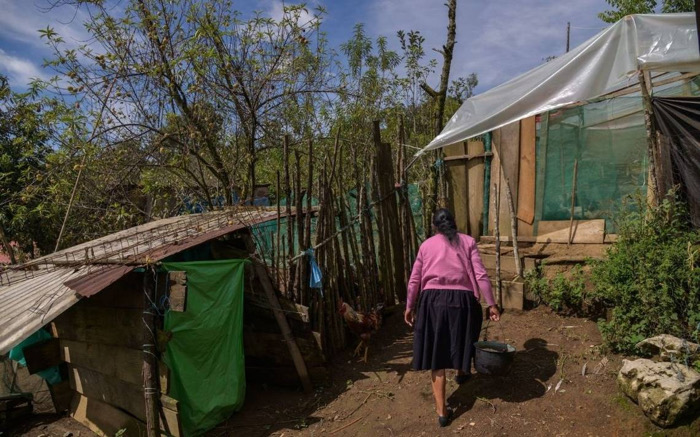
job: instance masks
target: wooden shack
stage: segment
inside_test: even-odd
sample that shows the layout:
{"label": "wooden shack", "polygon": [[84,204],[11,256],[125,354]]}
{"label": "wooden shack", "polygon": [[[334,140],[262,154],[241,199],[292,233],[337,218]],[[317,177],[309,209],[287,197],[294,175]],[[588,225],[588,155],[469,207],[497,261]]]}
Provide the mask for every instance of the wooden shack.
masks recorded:
{"label": "wooden shack", "polygon": [[[147,369],[156,371],[158,428],[167,435],[186,435],[183,425],[183,403],[172,386],[178,382],[177,371],[168,366],[166,357],[170,342],[179,335],[165,327],[168,312],[188,313],[187,301],[197,289],[189,288],[187,271],[175,272],[163,268],[170,263],[185,265],[215,263],[227,260],[242,260],[235,263],[243,269],[241,285],[244,318],[238,342],[242,340],[245,357],[245,380],[250,381],[263,377],[266,383],[301,384],[308,390],[311,382],[326,378],[325,360],[315,334],[309,329],[307,309],[286,300],[274,289],[266,268],[255,254],[255,244],[248,227],[250,218],[236,223],[230,218],[218,221],[222,228],[188,218],[188,225],[179,227],[180,237],[164,239],[165,232],[151,234],[155,241],[139,243],[151,248],[128,256],[125,241],[117,244],[124,253],[101,258],[101,268],[68,284],[83,292],[71,305],[42,328],[50,330],[52,339],[25,349],[28,367],[32,373],[58,365],[66,380],[50,388],[58,411],[66,410],[77,420],[99,434],[112,436],[124,429],[127,435],[146,435],[149,412],[143,371]],[[67,257],[76,267],[88,264],[87,259],[72,261],[72,257],[79,253],[91,258],[91,249],[80,248]],[[54,259],[41,264],[44,269],[66,264]],[[0,292],[1,299],[12,286],[30,288],[20,280]],[[275,215],[263,213],[256,216],[255,224],[270,219]],[[152,314],[154,342],[145,323]],[[102,247],[105,241],[118,241],[108,236],[90,247]],[[40,275],[28,281],[47,280],[50,274]],[[148,365],[152,350],[157,359],[152,367]],[[194,374],[196,379],[208,380],[209,375]],[[140,261],[148,257],[148,252],[154,262],[144,264]],[[156,348],[148,349],[149,343],[156,343]],[[122,259],[118,264],[107,259]]]}

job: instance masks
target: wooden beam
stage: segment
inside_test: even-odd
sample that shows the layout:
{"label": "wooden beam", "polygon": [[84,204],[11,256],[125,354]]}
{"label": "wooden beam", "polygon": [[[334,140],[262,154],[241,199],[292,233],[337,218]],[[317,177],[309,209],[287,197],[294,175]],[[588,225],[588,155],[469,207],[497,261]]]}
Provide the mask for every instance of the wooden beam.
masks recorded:
{"label": "wooden beam", "polygon": [[293,360],[296,369],[305,392],[310,393],[314,390],[311,383],[305,361],[294,338],[286,318],[275,293],[270,279],[264,266],[261,261],[257,259],[252,259],[255,265],[256,273],[262,283],[263,289],[269,300],[276,319]]}
{"label": "wooden beam", "polygon": [[535,116],[521,120],[520,149],[520,161],[517,206],[517,218],[521,221],[528,225],[532,225],[534,221],[535,209],[535,186],[536,170],[535,166],[536,144],[536,127]]}
{"label": "wooden beam", "polygon": [[293,360],[296,369],[302,384],[303,388],[306,393],[311,393],[313,389],[306,365],[289,325],[273,287],[265,265],[262,261],[255,256],[255,244],[250,233],[244,233],[244,239],[257,275],[269,302]]}
{"label": "wooden beam", "polygon": [[444,159],[445,162],[448,163],[456,161],[468,161],[473,159],[489,157],[493,156],[493,152],[484,152],[486,153],[475,154],[471,155],[467,154],[452,156],[446,156]]}
{"label": "wooden beam", "polygon": [[144,269],[143,278],[144,308],[141,327],[142,335],[143,361],[142,365],[143,385],[143,398],[145,405],[145,419],[147,427],[147,437],[157,437],[159,433],[159,408],[158,404],[159,394],[159,390],[157,378],[157,354],[156,322],[152,302],[155,302],[155,291],[156,275],[155,270],[151,267]]}
{"label": "wooden beam", "polygon": [[96,371],[69,364],[69,376],[71,388],[77,392],[91,399],[98,399],[115,407],[120,408],[144,422],[146,418],[146,413],[143,398],[143,389],[138,385],[130,384],[115,378],[100,373]]}
{"label": "wooden beam", "polygon": [[[143,352],[135,349],[117,346],[105,345],[97,343],[88,343],[60,338],[60,355],[62,360],[73,365],[99,372],[107,376],[114,377],[122,381],[136,385],[142,384],[141,366]],[[169,371],[163,363],[158,364],[161,391],[167,393],[168,387]]]}
{"label": "wooden beam", "polygon": [[170,271],[168,274],[169,302],[169,309],[176,312],[182,312],[186,311],[187,291],[187,274],[183,271]]}

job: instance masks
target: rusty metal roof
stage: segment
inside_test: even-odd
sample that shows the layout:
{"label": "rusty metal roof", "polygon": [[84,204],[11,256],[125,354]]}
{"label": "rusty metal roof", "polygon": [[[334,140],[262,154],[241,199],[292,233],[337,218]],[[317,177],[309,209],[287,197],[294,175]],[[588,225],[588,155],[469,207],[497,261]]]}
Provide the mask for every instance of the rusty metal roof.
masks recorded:
{"label": "rusty metal roof", "polygon": [[18,266],[0,267],[0,354],[3,354],[86,296],[90,296],[104,289],[138,266],[157,262],[172,255],[243,228],[276,219],[276,211],[271,208],[238,207],[234,209],[173,217],[141,225],[63,250]]}

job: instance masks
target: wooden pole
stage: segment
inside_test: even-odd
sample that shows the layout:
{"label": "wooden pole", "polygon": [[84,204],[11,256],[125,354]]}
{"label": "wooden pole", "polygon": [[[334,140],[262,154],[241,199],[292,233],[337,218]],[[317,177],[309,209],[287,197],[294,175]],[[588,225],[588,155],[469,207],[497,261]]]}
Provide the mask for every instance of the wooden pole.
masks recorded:
{"label": "wooden pole", "polygon": [[517,275],[522,278],[523,276],[523,269],[519,254],[517,234],[517,218],[514,205],[512,193],[510,187],[510,183],[508,179],[509,178],[505,178],[506,190],[506,194],[509,211],[511,226],[511,230],[513,245],[513,251],[516,270]]}
{"label": "wooden pole", "polygon": [[152,266],[147,266],[144,270],[143,286],[144,298],[143,325],[142,329],[143,355],[142,374],[146,417],[147,437],[155,437],[159,435],[159,419],[158,411],[159,389],[156,351],[156,341],[155,334],[156,330],[155,317],[153,306],[153,302],[155,302],[155,272]]}
{"label": "wooden pole", "polygon": [[280,184],[280,173],[278,170],[276,173],[276,186],[277,206],[276,211],[277,215],[276,230],[276,241],[275,243],[277,256],[275,266],[276,275],[275,276],[277,289],[280,290],[281,289],[280,266],[280,261],[284,255],[284,253],[281,249],[281,207],[280,203],[281,199]]}
{"label": "wooden pole", "polygon": [[[313,175],[313,155],[314,151],[313,146],[313,141],[309,138],[308,145],[308,173],[306,193],[306,211],[304,216],[305,220],[305,228],[304,232],[305,238],[304,250],[308,250],[312,247],[311,238],[311,221],[312,197]],[[301,287],[308,299],[309,299],[308,295],[310,294],[309,279],[309,274],[310,270],[308,262],[306,262],[302,270],[303,274],[301,280],[302,282]],[[319,190],[319,196],[321,194]]]}
{"label": "wooden pole", "polygon": [[286,220],[287,242],[286,246],[288,253],[287,263],[285,263],[285,275],[287,296],[292,298],[293,292],[293,282],[292,267],[289,261],[295,254],[293,252],[293,243],[294,229],[291,211],[291,189],[289,165],[289,144],[290,142],[289,135],[284,135],[283,152],[285,179],[286,213]]}
{"label": "wooden pole", "polygon": [[500,308],[502,308],[503,301],[502,296],[501,271],[501,257],[500,234],[499,219],[500,221],[500,191],[498,188],[498,184],[495,183],[493,187],[494,195],[494,203],[495,207],[494,222],[495,249],[496,253],[496,278],[497,300]]}
{"label": "wooden pole", "polygon": [[656,129],[653,117],[653,108],[650,93],[652,86],[650,79],[647,78],[644,72],[640,70],[638,75],[643,103],[647,142],[647,147],[649,163],[648,180],[647,196],[650,203],[655,206],[660,198],[658,191],[657,167],[656,138]]}
{"label": "wooden pole", "polygon": [[567,241],[567,245],[571,245],[572,241],[573,233],[573,227],[575,207],[575,202],[577,182],[577,177],[578,161],[576,158],[574,162],[573,176],[571,198],[571,204],[570,219],[569,232]]}
{"label": "wooden pole", "polygon": [[313,389],[306,364],[300,351],[286,317],[272,286],[272,284],[264,264],[255,254],[255,246],[249,233],[246,233],[245,238],[246,244],[257,275],[260,281],[265,294],[273,311],[274,315],[293,360],[296,369],[301,381],[303,388],[306,393],[311,393]]}

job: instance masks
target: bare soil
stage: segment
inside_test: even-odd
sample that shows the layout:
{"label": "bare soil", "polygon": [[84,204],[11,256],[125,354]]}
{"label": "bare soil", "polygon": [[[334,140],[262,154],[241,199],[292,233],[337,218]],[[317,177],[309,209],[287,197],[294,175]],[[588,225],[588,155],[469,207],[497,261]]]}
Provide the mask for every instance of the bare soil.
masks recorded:
{"label": "bare soil", "polygon": [[[492,377],[475,374],[468,382],[460,386],[455,383],[453,371],[448,374],[448,403],[457,410],[454,421],[446,428],[438,428],[428,373],[411,371],[412,335],[398,311],[386,317],[383,329],[372,338],[368,364],[351,357],[351,347],[332,364],[332,378],[312,394],[306,395],[297,390],[273,387],[262,384],[249,384],[244,408],[225,423],[210,432],[209,436],[249,436],[254,437],[281,436],[444,436],[449,435],[502,436],[700,436],[700,419],[666,430],[658,428],[643,415],[637,406],[618,392],[615,379],[623,357],[604,353],[599,332],[594,322],[581,318],[559,316],[546,308],[540,307],[526,312],[509,312],[503,315],[501,326],[490,326],[487,332],[488,339],[504,341],[515,346],[518,351],[510,375],[503,377]],[[94,435],[68,417],[42,416],[7,435],[63,436],[70,431],[74,437]]]}
{"label": "bare soil", "polygon": [[594,322],[583,318],[561,317],[544,307],[525,312],[511,312],[503,315],[501,327],[491,324],[487,334],[490,339],[505,341],[515,346],[518,351],[510,374],[502,378],[475,374],[465,385],[456,385],[453,371],[448,376],[448,402],[456,411],[454,422],[446,428],[438,428],[428,373],[411,371],[412,335],[398,312],[388,317],[381,332],[373,337],[368,364],[358,362],[348,351],[334,363],[331,382],[309,395],[257,385],[249,386],[245,408],[209,435],[216,436],[231,435],[254,436],[435,436],[461,434],[480,436],[700,436],[700,419],[672,429],[662,430],[647,419],[635,404],[619,393],[615,381],[623,357],[602,352],[600,334]]}

